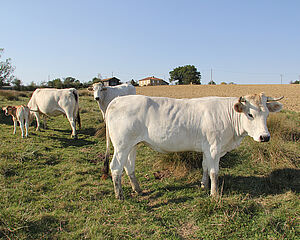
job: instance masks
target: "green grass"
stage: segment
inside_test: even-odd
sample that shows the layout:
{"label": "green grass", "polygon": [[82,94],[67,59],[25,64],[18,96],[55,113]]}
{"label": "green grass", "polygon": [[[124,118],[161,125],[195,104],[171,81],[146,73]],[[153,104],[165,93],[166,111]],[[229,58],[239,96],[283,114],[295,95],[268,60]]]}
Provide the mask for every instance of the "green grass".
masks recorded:
{"label": "green grass", "polygon": [[[105,151],[105,138],[95,136],[103,124],[98,106],[91,97],[81,96],[80,101],[81,109],[82,127],[76,140],[70,138],[71,130],[67,119],[62,116],[48,120],[48,129],[38,132],[34,131],[35,127],[31,125],[28,139],[22,139],[19,127],[16,135],[12,135],[13,130],[12,121],[1,113],[0,120],[0,239],[295,239],[299,238],[300,190],[300,174],[299,113],[286,112],[270,116],[269,124],[272,138],[269,143],[258,144],[249,138],[245,139],[240,147],[225,156],[221,161],[219,184],[221,191],[221,197],[215,200],[210,197],[208,192],[199,188],[202,174],[201,165],[202,154],[190,153],[171,155],[158,154],[141,143],[138,148],[136,173],[144,193],[141,197],[132,193],[127,176],[123,176],[124,201],[115,200],[111,179],[101,180],[102,157]],[[28,98],[20,96],[17,101],[4,99],[1,104],[6,105],[24,104],[28,102]]]}

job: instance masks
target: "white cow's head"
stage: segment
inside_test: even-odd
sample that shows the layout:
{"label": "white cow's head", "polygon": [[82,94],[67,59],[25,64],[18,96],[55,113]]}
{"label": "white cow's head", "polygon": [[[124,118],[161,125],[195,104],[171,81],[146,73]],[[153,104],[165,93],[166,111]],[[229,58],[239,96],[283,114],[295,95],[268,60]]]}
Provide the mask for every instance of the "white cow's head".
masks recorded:
{"label": "white cow's head", "polygon": [[102,82],[98,83],[94,83],[90,88],[89,86],[88,91],[93,91],[94,93],[94,99],[99,102],[103,100],[104,91],[108,90],[107,89]]}
{"label": "white cow's head", "polygon": [[283,105],[277,101],[282,99],[282,97],[276,99],[269,97],[265,96],[264,93],[259,94],[249,95],[239,98],[238,102],[234,106],[234,110],[239,113],[243,114],[241,120],[242,127],[255,141],[260,142],[268,142],[270,139],[270,134],[267,127],[267,118],[270,112],[277,112],[281,110]]}

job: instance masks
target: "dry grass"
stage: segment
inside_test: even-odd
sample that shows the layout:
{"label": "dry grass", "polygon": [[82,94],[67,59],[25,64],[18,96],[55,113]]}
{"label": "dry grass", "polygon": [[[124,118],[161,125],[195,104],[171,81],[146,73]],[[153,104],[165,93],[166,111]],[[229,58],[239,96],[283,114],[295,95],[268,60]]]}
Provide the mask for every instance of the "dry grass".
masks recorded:
{"label": "dry grass", "polygon": [[269,96],[275,97],[284,96],[285,98],[281,101],[284,105],[284,109],[300,112],[300,85],[290,84],[288,85],[285,84],[281,85],[191,85],[169,86],[158,86],[138,87],[136,88],[137,94],[145,95],[150,96],[157,96],[177,98],[193,98],[209,96],[230,96],[237,97],[248,94],[252,93],[256,93],[265,92]]}

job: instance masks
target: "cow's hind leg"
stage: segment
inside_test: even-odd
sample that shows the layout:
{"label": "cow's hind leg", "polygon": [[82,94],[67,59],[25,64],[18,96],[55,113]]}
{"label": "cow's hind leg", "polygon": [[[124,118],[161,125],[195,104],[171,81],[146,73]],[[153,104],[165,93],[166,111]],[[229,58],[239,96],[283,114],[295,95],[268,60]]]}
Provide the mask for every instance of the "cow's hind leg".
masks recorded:
{"label": "cow's hind leg", "polygon": [[13,134],[16,134],[17,122],[18,121],[14,118],[13,117],[14,129]]}
{"label": "cow's hind leg", "polygon": [[115,149],[112,161],[111,160],[110,166],[112,177],[113,182],[114,186],[115,195],[117,199],[122,200],[124,199],[121,182],[121,180],[123,169],[126,163],[128,158],[129,150],[125,150],[119,151],[116,149]]}
{"label": "cow's hind leg", "polygon": [[70,123],[72,130],[71,138],[72,137],[76,138],[75,139],[77,138],[76,129],[76,122],[74,117],[67,113],[66,115],[68,120]]}
{"label": "cow's hind leg", "polygon": [[34,115],[36,119],[37,125],[36,131],[39,131],[40,129],[40,117],[38,112],[34,112]]}
{"label": "cow's hind leg", "polygon": [[24,119],[20,119],[19,124],[20,122],[20,126],[22,138],[24,138]]}
{"label": "cow's hind leg", "polygon": [[28,137],[29,121],[28,117],[26,118],[25,119],[25,128],[26,134],[25,132],[25,137]]}
{"label": "cow's hind leg", "polygon": [[124,167],[127,174],[130,180],[131,185],[133,190],[134,191],[139,194],[141,193],[141,190],[139,184],[135,175],[135,166],[136,154],[136,150],[137,146],[134,146],[130,152],[128,156],[128,159]]}

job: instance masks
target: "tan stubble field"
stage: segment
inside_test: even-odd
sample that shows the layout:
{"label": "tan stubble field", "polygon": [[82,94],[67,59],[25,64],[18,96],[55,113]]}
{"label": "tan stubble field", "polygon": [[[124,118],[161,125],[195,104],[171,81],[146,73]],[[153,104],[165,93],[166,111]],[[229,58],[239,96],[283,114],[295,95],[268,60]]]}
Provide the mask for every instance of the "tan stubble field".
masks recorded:
{"label": "tan stubble field", "polygon": [[300,85],[290,84],[279,84],[277,85],[187,85],[165,86],[157,86],[137,87],[136,90],[137,94],[152,96],[168,97],[177,98],[193,98],[210,96],[214,96],[229,97],[229,96],[236,97],[242,96],[248,94],[259,93],[264,92],[267,96],[276,97],[284,96],[284,99],[280,102],[284,104],[284,109],[293,111],[300,112]]}

